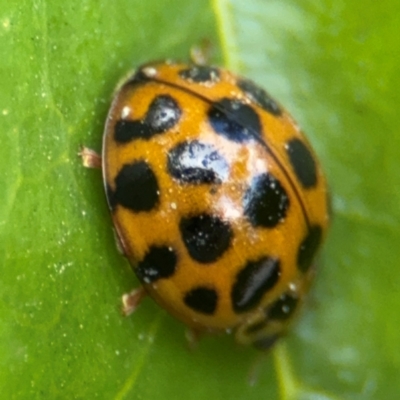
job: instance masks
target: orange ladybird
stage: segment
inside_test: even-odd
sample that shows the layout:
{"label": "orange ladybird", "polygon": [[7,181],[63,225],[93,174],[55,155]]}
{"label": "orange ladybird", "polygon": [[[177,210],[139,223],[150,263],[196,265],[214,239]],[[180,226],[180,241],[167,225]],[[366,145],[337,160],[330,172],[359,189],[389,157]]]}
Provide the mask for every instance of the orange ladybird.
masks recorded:
{"label": "orange ladybird", "polygon": [[157,62],[143,65],[119,87],[108,115],[104,135],[102,163],[106,195],[119,242],[144,289],[126,297],[127,303],[137,302],[143,292],[148,293],[158,304],[195,331],[202,332],[234,331],[238,342],[266,349],[286,332],[289,324],[304,299],[315,271],[313,260],[325,236],[328,224],[327,185],[319,164],[309,143],[288,113],[261,88],[250,81],[219,68],[170,62]]}

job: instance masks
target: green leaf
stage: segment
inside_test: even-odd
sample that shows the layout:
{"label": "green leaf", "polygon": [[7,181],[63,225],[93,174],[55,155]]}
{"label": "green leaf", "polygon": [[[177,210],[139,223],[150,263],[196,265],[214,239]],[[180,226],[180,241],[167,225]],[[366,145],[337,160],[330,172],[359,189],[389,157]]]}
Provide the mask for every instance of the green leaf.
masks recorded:
{"label": "green leaf", "polygon": [[[0,75],[1,167],[0,236],[0,391],[6,399],[153,399],[157,398],[214,399],[396,399],[400,386],[396,379],[400,366],[400,274],[397,270],[400,217],[400,162],[399,114],[396,107],[400,102],[398,34],[400,10],[396,0],[367,1],[363,3],[325,0],[314,1],[215,0],[209,4],[203,1],[117,0],[113,2],[10,0],[0,8]],[[129,266],[116,249],[99,171],[84,169],[77,154],[82,144],[100,150],[103,125],[114,87],[127,71],[148,60],[167,58],[187,59],[190,48],[206,37],[215,47],[214,61],[224,60],[225,65],[258,81],[289,109],[313,142],[330,181],[335,218],[320,261],[320,272],[308,309],[290,336],[272,352],[261,357],[254,350],[235,345],[231,337],[205,337],[196,351],[187,351],[183,326],[147,299],[132,317],[124,318],[119,312],[121,295],[138,285]],[[248,379],[254,374],[257,378],[252,386]]]}

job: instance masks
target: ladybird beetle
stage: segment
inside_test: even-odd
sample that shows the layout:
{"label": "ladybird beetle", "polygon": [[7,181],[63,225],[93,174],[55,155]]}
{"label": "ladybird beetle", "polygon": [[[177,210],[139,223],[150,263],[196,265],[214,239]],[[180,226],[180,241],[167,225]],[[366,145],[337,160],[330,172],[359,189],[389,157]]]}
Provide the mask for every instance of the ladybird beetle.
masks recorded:
{"label": "ladybird beetle", "polygon": [[161,306],[196,332],[234,331],[238,342],[266,349],[284,334],[307,293],[315,271],[313,260],[325,236],[329,220],[327,186],[319,164],[309,143],[288,113],[261,88],[248,80],[216,67],[170,62],[153,62],[140,67],[118,88],[107,118],[103,140],[102,165],[106,194],[118,241],[143,287],[125,298],[126,306],[134,308],[145,292]]}

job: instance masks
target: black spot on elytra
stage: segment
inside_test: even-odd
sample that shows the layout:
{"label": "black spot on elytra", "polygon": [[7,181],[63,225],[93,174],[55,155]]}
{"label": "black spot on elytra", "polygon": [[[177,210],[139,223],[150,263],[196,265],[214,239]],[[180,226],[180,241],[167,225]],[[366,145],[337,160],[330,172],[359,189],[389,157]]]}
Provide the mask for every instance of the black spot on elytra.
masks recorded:
{"label": "black spot on elytra", "polygon": [[116,122],[114,130],[114,138],[119,143],[125,143],[137,139],[150,139],[155,135],[168,131],[178,123],[182,115],[182,111],[175,99],[169,95],[165,94],[155,97],[151,103],[143,120],[120,120]]}
{"label": "black spot on elytra", "polygon": [[272,257],[266,256],[254,261],[249,261],[239,272],[236,277],[236,280],[233,286],[231,294],[232,305],[235,312],[245,312],[257,307],[260,301],[267,291],[273,288],[278,281],[281,273],[279,259]]}
{"label": "black spot on elytra", "polygon": [[250,188],[246,192],[243,200],[244,210],[245,214],[252,224],[253,226],[260,227],[272,228],[274,227],[285,218],[290,204],[288,196],[284,188],[281,184],[275,177],[268,173],[264,173],[253,178]]}
{"label": "black spot on elytra", "polygon": [[152,246],[141,261],[137,265],[135,272],[142,283],[150,283],[163,278],[170,278],[175,272],[177,264],[177,257],[174,251],[170,247],[164,246]]}
{"label": "black spot on elytra", "polygon": [[318,225],[314,225],[309,228],[307,235],[303,240],[298,250],[297,258],[297,262],[299,270],[304,273],[308,271],[311,265],[315,255],[321,243],[322,239],[322,228]]}
{"label": "black spot on elytra", "polygon": [[135,212],[150,211],[157,206],[159,199],[159,189],[157,179],[149,164],[144,161],[136,161],[130,164],[125,164],[119,172],[115,179],[115,189],[113,197],[113,203],[121,205]]}
{"label": "black spot on elytra", "polygon": [[236,99],[223,98],[222,100],[211,104],[208,114],[209,122],[216,133],[232,141],[241,143],[253,140],[261,141],[261,130],[262,130],[259,118],[257,114],[252,107]]}
{"label": "black spot on elytra", "polygon": [[182,183],[195,184],[216,184],[226,180],[229,173],[229,166],[227,162],[224,158],[213,145],[204,143],[195,140],[193,141],[180,143],[170,150],[168,154],[168,171],[173,177]]}
{"label": "black spot on elytra", "polygon": [[238,87],[249,96],[250,99],[256,103],[266,111],[276,116],[281,115],[282,111],[281,109],[274,99],[272,99],[268,93],[263,89],[250,80],[244,79],[239,79],[237,82]]}
{"label": "black spot on elytra", "polygon": [[317,182],[317,170],[315,161],[310,151],[303,141],[297,138],[294,138],[287,142],[286,146],[286,150],[292,167],[295,174],[300,183],[304,188],[308,189],[316,186]]}
{"label": "black spot on elytra", "polygon": [[299,299],[291,294],[287,293],[282,295],[281,295],[279,299],[268,308],[266,312],[267,318],[277,320],[285,320],[290,318],[293,314],[296,309]]}
{"label": "black spot on elytra", "polygon": [[217,306],[218,299],[218,295],[215,289],[207,287],[196,287],[185,294],[184,298],[184,302],[187,306],[193,310],[203,314],[210,315],[214,314]]}
{"label": "black spot on elytra", "polygon": [[150,127],[139,120],[118,120],[115,125],[114,130],[114,136],[115,140],[119,143],[126,143],[132,140],[141,138],[146,139],[151,138],[152,134]]}
{"label": "black spot on elytra", "polygon": [[177,124],[181,116],[182,112],[177,102],[169,95],[158,95],[152,102],[149,108],[145,118],[144,123],[150,126],[154,133],[161,133],[166,131],[170,129]]}
{"label": "black spot on elytra", "polygon": [[215,216],[206,214],[196,215],[182,218],[179,225],[182,239],[191,257],[196,261],[200,263],[212,263],[219,259],[230,246],[233,234],[231,227],[228,223]]}
{"label": "black spot on elytra", "polygon": [[191,82],[200,83],[214,83],[218,81],[220,77],[220,73],[218,69],[219,68],[215,68],[207,66],[191,66],[191,67],[184,69],[179,72],[180,77]]}

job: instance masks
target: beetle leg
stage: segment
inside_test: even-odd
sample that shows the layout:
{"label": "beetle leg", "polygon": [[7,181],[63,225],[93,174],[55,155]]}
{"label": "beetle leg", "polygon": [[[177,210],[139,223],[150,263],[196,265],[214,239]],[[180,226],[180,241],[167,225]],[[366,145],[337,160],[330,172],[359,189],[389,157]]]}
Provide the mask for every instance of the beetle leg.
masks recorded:
{"label": "beetle leg", "polygon": [[147,294],[147,293],[142,285],[129,293],[124,294],[122,297],[122,311],[125,316],[128,316],[134,312],[139,305],[142,300]]}
{"label": "beetle leg", "polygon": [[77,154],[82,158],[82,162],[84,166],[84,167],[91,168],[96,168],[100,169],[102,165],[102,159],[100,155],[98,153],[91,149],[86,147],[83,147],[81,151]]}
{"label": "beetle leg", "polygon": [[195,65],[202,66],[207,65],[211,56],[213,52],[213,46],[212,42],[208,39],[204,39],[197,45],[195,45],[191,47],[190,52],[190,59]]}
{"label": "beetle leg", "polygon": [[205,331],[194,328],[190,328],[190,327],[185,330],[185,336],[190,350],[196,350],[198,346],[198,344],[201,338],[204,334],[204,332]]}

